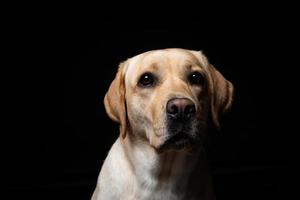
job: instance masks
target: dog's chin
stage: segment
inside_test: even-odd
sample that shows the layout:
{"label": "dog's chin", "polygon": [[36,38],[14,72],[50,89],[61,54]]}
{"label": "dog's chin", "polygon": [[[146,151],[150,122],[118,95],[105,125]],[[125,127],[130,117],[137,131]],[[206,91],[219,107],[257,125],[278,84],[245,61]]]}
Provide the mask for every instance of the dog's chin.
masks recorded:
{"label": "dog's chin", "polygon": [[188,134],[184,133],[177,133],[177,134],[167,137],[164,141],[157,149],[159,153],[162,153],[168,151],[181,151],[192,152],[198,146],[199,142],[198,138],[193,137]]}

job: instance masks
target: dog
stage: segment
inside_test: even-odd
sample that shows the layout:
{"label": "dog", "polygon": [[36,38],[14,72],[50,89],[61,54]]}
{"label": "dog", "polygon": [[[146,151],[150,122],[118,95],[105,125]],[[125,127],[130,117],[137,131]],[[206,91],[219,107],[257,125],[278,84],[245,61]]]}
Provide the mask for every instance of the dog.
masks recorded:
{"label": "dog", "polygon": [[172,49],[152,50],[133,57],[120,64],[117,74],[104,98],[104,103],[107,114],[111,119],[120,124],[120,135],[111,148],[102,166],[95,190],[92,196],[92,200],[186,200],[193,199],[208,200],[215,199],[212,186],[212,182],[203,147],[203,140],[207,134],[208,122],[211,121],[216,127],[220,127],[219,119],[221,114],[228,110],[232,105],[234,87],[231,82],[225,79],[218,70],[209,63],[205,55],[201,51],[173,48]]}

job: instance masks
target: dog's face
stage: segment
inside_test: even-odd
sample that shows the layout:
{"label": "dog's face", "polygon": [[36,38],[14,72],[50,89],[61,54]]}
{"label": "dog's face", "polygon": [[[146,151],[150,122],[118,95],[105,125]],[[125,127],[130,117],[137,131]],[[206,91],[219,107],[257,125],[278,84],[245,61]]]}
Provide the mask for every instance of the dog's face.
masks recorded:
{"label": "dog's face", "polygon": [[209,112],[212,112],[213,119],[218,127],[218,112],[223,111],[231,105],[233,89],[232,84],[224,79],[222,75],[211,66],[204,55],[200,52],[181,49],[166,49],[147,52],[134,57],[122,64],[117,75],[108,92],[105,99],[105,103],[106,109],[110,117],[121,124],[121,132],[124,137],[127,131],[138,139],[146,141],[151,146],[160,151],[171,149],[180,149],[197,146],[202,137],[206,132],[207,119]]}

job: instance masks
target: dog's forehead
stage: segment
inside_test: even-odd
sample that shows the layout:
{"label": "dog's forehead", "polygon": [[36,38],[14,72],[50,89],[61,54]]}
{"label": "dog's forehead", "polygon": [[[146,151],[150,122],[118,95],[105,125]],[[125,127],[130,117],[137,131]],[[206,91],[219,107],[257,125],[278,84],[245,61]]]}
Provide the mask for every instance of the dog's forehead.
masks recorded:
{"label": "dog's forehead", "polygon": [[155,65],[163,65],[161,66],[172,65],[170,66],[182,65],[195,64],[203,66],[204,65],[201,61],[201,56],[202,56],[201,52],[191,51],[192,50],[178,49],[164,49],[162,50],[155,50],[146,52],[133,57],[128,60],[128,66],[126,72],[126,74],[132,75],[136,73],[144,68]]}

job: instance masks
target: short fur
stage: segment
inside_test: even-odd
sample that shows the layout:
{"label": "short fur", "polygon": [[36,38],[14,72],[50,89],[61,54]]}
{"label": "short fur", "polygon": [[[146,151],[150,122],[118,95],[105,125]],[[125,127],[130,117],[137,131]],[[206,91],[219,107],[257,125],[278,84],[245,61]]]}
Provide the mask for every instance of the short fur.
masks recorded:
{"label": "short fur", "polygon": [[[233,85],[228,81],[212,66],[201,52],[182,49],[165,49],[146,52],[129,59],[120,65],[118,72],[107,93],[104,100],[105,107],[109,117],[120,124],[120,136],[113,145],[102,167],[96,188],[91,200],[107,200],[111,199],[134,200],[183,200],[194,199],[209,200],[214,199],[211,180],[201,142],[207,132],[206,126],[210,115],[216,127],[220,127],[219,120],[220,114],[229,109],[232,103],[233,93]],[[196,117],[191,123],[188,133],[200,142],[198,146],[192,145],[182,149],[165,149],[161,148],[168,139],[171,133],[168,127],[168,120],[166,120],[166,105],[169,100],[175,98],[185,98],[194,103],[196,110]],[[143,88],[138,85],[139,77],[146,72],[150,72],[156,75],[157,81],[153,87]],[[198,86],[191,85],[186,76],[193,71],[197,71],[202,74],[205,80],[204,85]]]}

